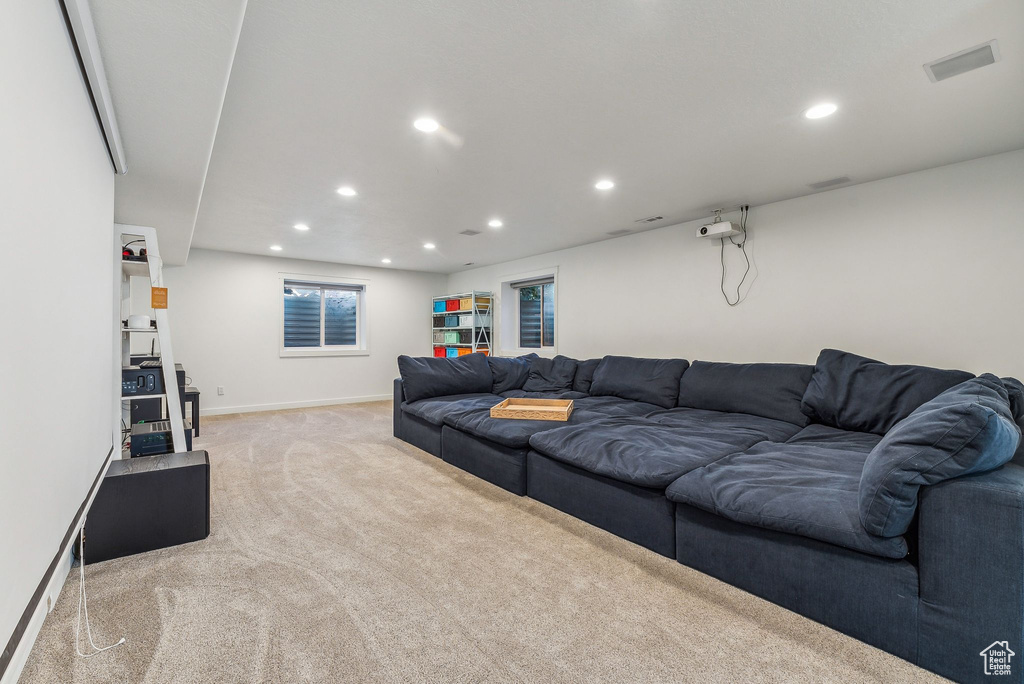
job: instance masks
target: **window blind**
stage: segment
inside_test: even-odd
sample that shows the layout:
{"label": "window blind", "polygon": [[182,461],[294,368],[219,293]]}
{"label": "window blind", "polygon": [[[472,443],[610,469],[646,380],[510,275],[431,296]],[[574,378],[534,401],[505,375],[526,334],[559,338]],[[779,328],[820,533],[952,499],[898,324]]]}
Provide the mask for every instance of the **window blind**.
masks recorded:
{"label": "window blind", "polygon": [[288,280],[284,282],[284,347],[354,346],[358,344],[359,308],[359,297],[364,288],[360,286]]}
{"label": "window blind", "polygon": [[554,346],[554,282],[552,276],[512,282],[510,286],[516,290],[519,310],[519,347],[524,348],[537,348]]}
{"label": "window blind", "polygon": [[526,287],[531,287],[554,283],[554,279],[553,276],[546,276],[542,277],[510,282],[509,286],[515,289]]}

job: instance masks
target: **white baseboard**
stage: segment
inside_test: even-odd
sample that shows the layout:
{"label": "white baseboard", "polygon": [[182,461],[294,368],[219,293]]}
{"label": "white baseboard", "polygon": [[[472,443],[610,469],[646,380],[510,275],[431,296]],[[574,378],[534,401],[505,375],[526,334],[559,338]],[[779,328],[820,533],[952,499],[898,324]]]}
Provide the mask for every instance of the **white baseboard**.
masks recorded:
{"label": "white baseboard", "polygon": [[32,649],[48,614],[55,605],[67,578],[72,568],[73,558],[71,549],[78,538],[76,534],[63,550],[63,559],[47,586],[42,598],[36,606],[28,625],[11,658],[0,684],[13,684],[18,681]]}
{"label": "white baseboard", "polygon": [[324,406],[389,400],[393,398],[392,393],[387,394],[303,401],[266,404],[247,405],[228,407],[200,408],[200,416],[209,416],[242,413],[260,412]]}

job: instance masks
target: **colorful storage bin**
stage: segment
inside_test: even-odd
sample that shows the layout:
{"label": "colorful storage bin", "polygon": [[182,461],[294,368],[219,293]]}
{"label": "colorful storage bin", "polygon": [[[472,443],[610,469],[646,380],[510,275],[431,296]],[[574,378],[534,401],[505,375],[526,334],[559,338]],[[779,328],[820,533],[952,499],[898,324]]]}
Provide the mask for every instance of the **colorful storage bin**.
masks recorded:
{"label": "colorful storage bin", "polygon": [[445,327],[445,316],[441,315],[434,315],[433,320],[432,327],[438,328],[441,327]]}
{"label": "colorful storage bin", "polygon": [[472,349],[470,348],[459,348],[458,351],[458,355],[461,356],[466,355],[472,353]]}
{"label": "colorful storage bin", "polygon": [[445,300],[433,301],[433,312],[446,312],[446,304]]}
{"label": "colorful storage bin", "polygon": [[445,311],[458,311],[460,306],[459,299],[453,299],[451,300],[445,300]]}
{"label": "colorful storage bin", "polygon": [[445,342],[445,336],[444,331],[433,331],[433,338],[432,342],[436,345],[443,345]]}
{"label": "colorful storage bin", "polygon": [[446,316],[445,317],[444,327],[458,327],[460,324],[460,317],[456,315]]}
{"label": "colorful storage bin", "polygon": [[459,327],[472,327],[474,324],[474,316],[477,327],[490,327],[491,323],[491,319],[490,315],[472,314],[459,314]]}
{"label": "colorful storage bin", "polygon": [[433,347],[433,353],[434,357],[446,357],[446,349],[443,347]]}
{"label": "colorful storage bin", "polygon": [[460,354],[458,348],[450,347],[446,349],[446,357],[456,357]]}
{"label": "colorful storage bin", "polygon": [[463,344],[468,344],[472,343],[473,330],[458,330],[459,338],[459,342]]}
{"label": "colorful storage bin", "polygon": [[445,344],[458,344],[460,341],[460,336],[459,331],[445,331],[444,334],[444,340]]}
{"label": "colorful storage bin", "polygon": [[473,302],[472,298],[463,298],[459,300],[460,302],[460,310],[467,311],[471,311],[473,308]]}

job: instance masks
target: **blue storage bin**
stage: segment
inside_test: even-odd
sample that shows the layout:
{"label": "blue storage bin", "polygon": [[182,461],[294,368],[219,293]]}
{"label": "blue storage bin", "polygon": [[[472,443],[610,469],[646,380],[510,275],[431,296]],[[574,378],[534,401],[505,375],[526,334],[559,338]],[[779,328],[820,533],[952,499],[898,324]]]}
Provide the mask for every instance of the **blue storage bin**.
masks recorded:
{"label": "blue storage bin", "polygon": [[459,322],[459,316],[454,315],[452,316],[445,316],[445,327],[458,327],[460,323]]}
{"label": "blue storage bin", "polygon": [[433,311],[435,312],[442,313],[446,311],[446,304],[444,300],[439,301],[433,301]]}
{"label": "blue storage bin", "polygon": [[458,355],[458,348],[450,347],[446,349],[446,357],[457,357]]}

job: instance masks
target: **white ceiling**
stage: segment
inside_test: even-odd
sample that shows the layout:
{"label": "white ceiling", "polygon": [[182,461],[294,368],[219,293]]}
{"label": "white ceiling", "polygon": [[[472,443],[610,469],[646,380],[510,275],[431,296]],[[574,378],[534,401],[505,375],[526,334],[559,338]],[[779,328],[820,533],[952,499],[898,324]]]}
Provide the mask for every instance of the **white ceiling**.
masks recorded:
{"label": "white ceiling", "polygon": [[115,219],[120,223],[157,226],[162,254],[167,263],[180,264],[187,258],[236,43],[246,0],[174,0],[170,2],[140,2],[136,0],[92,0],[91,9],[127,159],[128,173],[115,179]]}
{"label": "white ceiling", "polygon": [[[117,185],[117,220],[157,226],[169,263],[183,262],[188,245],[261,255],[282,244],[281,256],[373,265],[390,256],[393,268],[448,272],[599,240],[645,216],[664,215],[661,225],[708,216],[713,207],[765,203],[812,192],[807,184],[844,175],[861,182],[1024,147],[1024,4],[1018,0],[906,0],[884,3],[859,0],[790,0],[784,2],[644,0],[429,0],[398,2],[303,0],[248,2],[221,113],[220,102],[243,0],[142,3],[133,0],[93,0],[94,13],[131,171]],[[1001,62],[940,83],[930,83],[921,64],[995,38],[1000,42]],[[800,112],[820,100],[836,102],[840,110],[830,118],[809,122]],[[452,134],[427,136],[410,125],[420,115],[434,115]],[[339,197],[334,190],[345,183],[359,190],[356,198]],[[605,194],[592,187],[603,176],[618,184]],[[499,231],[485,225],[495,215],[506,223]],[[312,226],[305,234],[290,227],[298,221]],[[483,231],[473,238],[458,234],[467,228]]]}

